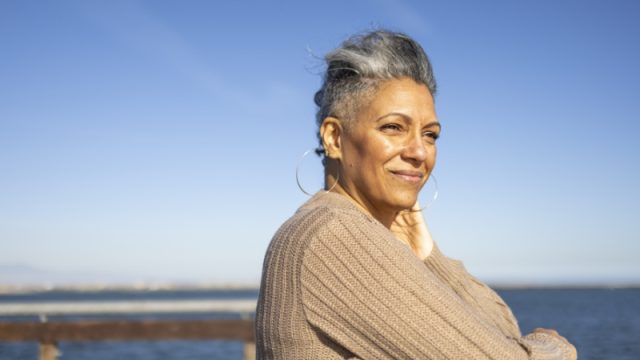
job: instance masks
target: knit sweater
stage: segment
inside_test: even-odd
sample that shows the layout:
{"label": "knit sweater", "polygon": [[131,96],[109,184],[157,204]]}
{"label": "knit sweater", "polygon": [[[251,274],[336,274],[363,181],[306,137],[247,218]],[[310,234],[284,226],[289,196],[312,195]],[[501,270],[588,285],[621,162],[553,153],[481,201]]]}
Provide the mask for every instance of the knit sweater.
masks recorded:
{"label": "knit sweater", "polygon": [[427,258],[422,261],[377,220],[362,211],[343,195],[323,192],[315,195],[284,223],[274,236],[266,253],[255,321],[257,359],[575,359],[576,351],[556,337],[541,333],[522,336],[512,312],[500,297],[486,285],[469,274],[461,262],[446,258],[435,245]]}

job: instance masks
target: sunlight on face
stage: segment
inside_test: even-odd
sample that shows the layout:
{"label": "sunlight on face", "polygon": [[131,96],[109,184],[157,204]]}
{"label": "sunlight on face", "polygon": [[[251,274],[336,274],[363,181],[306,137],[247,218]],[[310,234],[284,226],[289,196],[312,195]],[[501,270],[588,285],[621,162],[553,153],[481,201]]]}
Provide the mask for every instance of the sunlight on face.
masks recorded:
{"label": "sunlight on face", "polygon": [[407,78],[389,80],[382,83],[368,104],[360,108],[354,120],[342,137],[342,163],[341,170],[343,178],[342,185],[344,189],[353,199],[373,213],[384,212],[395,212],[411,208],[415,203],[420,190],[427,180],[435,164],[436,156],[436,141],[441,128],[436,116],[433,99],[427,87]]}

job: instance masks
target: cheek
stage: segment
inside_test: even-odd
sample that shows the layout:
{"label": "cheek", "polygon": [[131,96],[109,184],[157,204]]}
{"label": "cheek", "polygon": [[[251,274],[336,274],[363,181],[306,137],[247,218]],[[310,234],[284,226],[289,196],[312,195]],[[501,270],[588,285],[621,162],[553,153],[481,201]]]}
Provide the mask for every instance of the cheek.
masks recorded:
{"label": "cheek", "polygon": [[368,137],[357,143],[354,149],[357,153],[358,163],[354,164],[356,166],[364,165],[365,163],[370,166],[380,165],[392,158],[394,153],[398,152],[397,150],[398,146],[388,139],[380,137]]}
{"label": "cheek", "polygon": [[395,158],[400,152],[401,146],[392,139],[377,134],[367,133],[365,134],[358,134],[345,143],[345,165],[355,176],[372,180],[379,179],[381,174],[384,170],[385,164]]}
{"label": "cheek", "polygon": [[402,145],[399,139],[392,138],[380,136],[370,139],[369,146],[369,150],[377,160],[381,162],[385,162],[390,160],[401,152]]}
{"label": "cheek", "polygon": [[400,149],[402,147],[392,141],[386,139],[382,141],[381,140],[380,148],[380,152],[384,157],[389,158],[395,156],[393,155],[400,152]]}
{"label": "cheek", "polygon": [[435,149],[430,152],[428,157],[425,163],[428,172],[431,173],[436,165],[437,153],[435,150]]}

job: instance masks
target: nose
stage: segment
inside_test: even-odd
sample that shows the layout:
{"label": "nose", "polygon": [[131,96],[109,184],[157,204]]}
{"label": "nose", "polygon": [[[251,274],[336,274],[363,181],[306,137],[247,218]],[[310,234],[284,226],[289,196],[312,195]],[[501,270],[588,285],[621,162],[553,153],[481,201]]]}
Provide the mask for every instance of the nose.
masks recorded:
{"label": "nose", "polygon": [[424,140],[421,133],[410,137],[405,145],[402,155],[404,159],[409,160],[415,162],[423,162],[427,160],[428,155],[428,151],[427,145]]}

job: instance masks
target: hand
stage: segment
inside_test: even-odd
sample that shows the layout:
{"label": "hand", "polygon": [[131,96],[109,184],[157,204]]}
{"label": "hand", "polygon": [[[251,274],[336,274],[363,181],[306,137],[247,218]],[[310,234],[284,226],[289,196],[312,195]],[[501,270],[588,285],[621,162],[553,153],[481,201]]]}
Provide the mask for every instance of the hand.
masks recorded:
{"label": "hand", "polygon": [[390,227],[390,229],[398,239],[409,246],[420,260],[422,261],[429,256],[433,247],[433,241],[428,229],[422,213],[419,209],[419,204],[416,203],[413,207],[411,211],[403,211],[399,212]]}
{"label": "hand", "polygon": [[556,330],[550,329],[541,328],[537,328],[533,330],[533,333],[542,333],[553,336],[559,339],[569,346],[575,351],[575,347],[564,337],[559,334]]}

